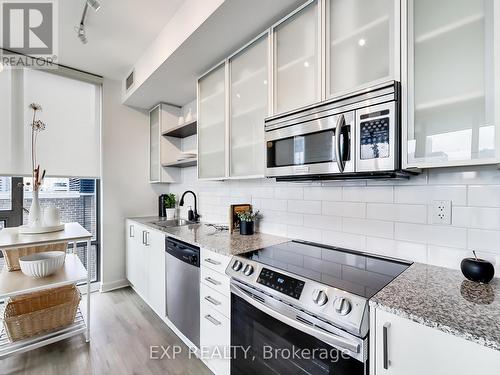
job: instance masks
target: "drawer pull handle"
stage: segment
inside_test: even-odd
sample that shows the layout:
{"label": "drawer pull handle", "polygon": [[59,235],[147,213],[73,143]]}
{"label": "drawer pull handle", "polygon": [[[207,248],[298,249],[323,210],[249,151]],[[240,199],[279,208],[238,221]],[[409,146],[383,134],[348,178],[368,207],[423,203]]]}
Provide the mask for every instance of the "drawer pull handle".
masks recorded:
{"label": "drawer pull handle", "polygon": [[206,277],[205,280],[210,283],[217,286],[222,284],[218,281],[210,277]]}
{"label": "drawer pull handle", "polygon": [[221,265],[221,262],[216,261],[210,258],[206,258],[205,260],[206,262],[211,264],[214,265]]}
{"label": "drawer pull handle", "polygon": [[204,299],[216,306],[221,305],[221,302],[220,302],[216,300],[210,296],[206,296]]}
{"label": "drawer pull handle", "polygon": [[130,225],[129,228],[129,237],[133,238],[134,236],[135,238],[135,229],[134,225]]}
{"label": "drawer pull handle", "polygon": [[389,363],[390,364],[388,357],[388,330],[390,326],[390,323],[385,323],[383,326],[383,367],[386,371],[389,367]]}
{"label": "drawer pull handle", "polygon": [[222,323],[216,319],[214,318],[210,315],[205,315],[205,319],[206,319],[212,323],[213,324],[217,326],[221,325]]}

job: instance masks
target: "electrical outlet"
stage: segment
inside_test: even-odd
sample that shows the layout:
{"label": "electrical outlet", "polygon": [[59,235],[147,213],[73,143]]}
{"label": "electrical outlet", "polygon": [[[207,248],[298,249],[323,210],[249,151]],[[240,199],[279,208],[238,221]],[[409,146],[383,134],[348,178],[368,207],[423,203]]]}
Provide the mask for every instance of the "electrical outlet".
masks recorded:
{"label": "electrical outlet", "polygon": [[433,201],[432,218],[432,223],[434,224],[451,225],[451,218],[452,210],[451,212],[452,202],[450,201],[439,200],[441,201]]}

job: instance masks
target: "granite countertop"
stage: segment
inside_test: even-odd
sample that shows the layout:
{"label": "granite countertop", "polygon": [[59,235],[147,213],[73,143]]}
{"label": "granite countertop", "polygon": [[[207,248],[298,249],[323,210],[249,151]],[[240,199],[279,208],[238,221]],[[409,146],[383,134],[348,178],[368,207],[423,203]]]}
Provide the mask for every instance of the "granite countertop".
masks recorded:
{"label": "granite countertop", "polygon": [[477,343],[496,350],[500,350],[500,279],[495,277],[490,284],[481,284],[466,280],[461,271],[417,263],[415,263],[371,299],[370,305],[422,324]]}
{"label": "granite countertop", "polygon": [[205,223],[192,224],[184,226],[165,228],[152,223],[160,221],[164,218],[154,217],[142,217],[138,218],[129,218],[129,219],[156,230],[162,231],[167,235],[190,244],[222,254],[230,256],[242,254],[267,247],[290,241],[286,238],[260,233],[242,236],[238,233],[230,233],[226,230],[221,231],[209,226]]}

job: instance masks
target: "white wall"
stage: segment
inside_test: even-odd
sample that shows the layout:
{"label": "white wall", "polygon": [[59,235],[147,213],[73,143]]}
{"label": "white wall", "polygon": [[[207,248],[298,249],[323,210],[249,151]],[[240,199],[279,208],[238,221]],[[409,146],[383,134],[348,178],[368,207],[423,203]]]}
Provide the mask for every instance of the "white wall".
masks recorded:
{"label": "white wall", "polygon": [[140,112],[120,104],[121,90],[121,84],[117,81],[105,79],[103,87],[102,142],[102,204],[101,208],[102,222],[101,267],[102,287],[104,291],[126,284],[125,265],[125,230],[124,221],[127,217],[152,215],[157,214],[157,193],[155,189],[165,189],[165,187],[154,187],[148,183],[148,149],[149,139],[148,126],[149,118],[147,113]]}
{"label": "white wall", "polygon": [[[277,183],[273,180],[267,179],[214,182],[200,182],[196,180],[196,167],[183,170],[183,183],[170,185],[170,191],[179,194],[188,189],[192,189],[199,195],[199,209],[203,221],[227,223],[229,205],[235,203],[251,203],[264,215],[259,227],[262,232],[328,244],[452,268],[459,268],[461,258],[472,255],[471,250],[477,250],[479,256],[489,259],[496,264],[497,275],[500,275],[500,171],[492,167],[477,167],[469,169],[445,169],[428,171],[407,181],[375,181],[304,183]],[[452,200],[452,225],[433,225],[430,215],[433,200]],[[187,206],[192,202],[189,196]]]}

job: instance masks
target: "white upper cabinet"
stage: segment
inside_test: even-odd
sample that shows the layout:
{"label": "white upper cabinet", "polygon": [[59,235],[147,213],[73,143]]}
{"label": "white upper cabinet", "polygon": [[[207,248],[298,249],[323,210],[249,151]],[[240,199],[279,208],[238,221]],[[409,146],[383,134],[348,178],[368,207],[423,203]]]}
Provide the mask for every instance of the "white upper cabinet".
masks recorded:
{"label": "white upper cabinet", "polygon": [[226,64],[223,63],[201,78],[198,83],[198,105],[199,109],[198,118],[198,177],[201,179],[220,179],[226,177],[226,82],[225,78],[226,72]]}
{"label": "white upper cabinet", "polygon": [[407,60],[407,95],[403,104],[403,110],[408,109],[405,118],[407,129],[407,142],[403,142],[407,149],[407,167],[434,167],[499,163],[498,148],[500,144],[499,119],[500,103],[498,95],[500,87],[500,2],[492,0],[443,0],[439,1],[425,0],[409,0],[407,14],[408,49],[404,56]]}
{"label": "white upper cabinet", "polygon": [[269,39],[267,33],[229,59],[230,75],[230,177],[255,176],[263,176],[265,165],[264,120],[268,115],[269,88],[268,75]]}
{"label": "white upper cabinet", "polygon": [[390,80],[399,80],[400,50],[399,46],[400,42],[399,32],[400,14],[399,0],[326,0],[326,79],[326,94],[328,98],[351,92]]}
{"label": "white upper cabinet", "polygon": [[320,9],[316,0],[303,7],[282,22],[273,27],[274,75],[274,114],[286,112],[321,100],[321,44],[320,29],[321,22]]}

